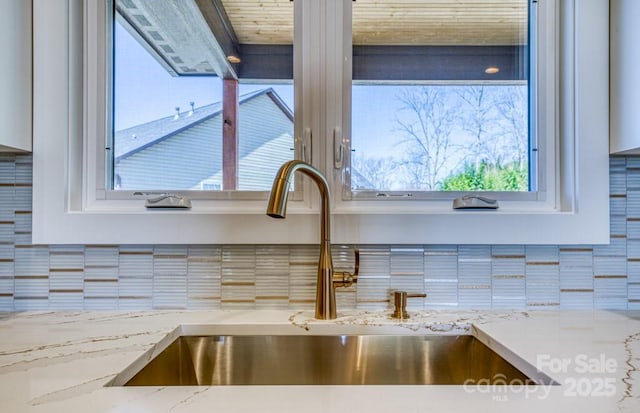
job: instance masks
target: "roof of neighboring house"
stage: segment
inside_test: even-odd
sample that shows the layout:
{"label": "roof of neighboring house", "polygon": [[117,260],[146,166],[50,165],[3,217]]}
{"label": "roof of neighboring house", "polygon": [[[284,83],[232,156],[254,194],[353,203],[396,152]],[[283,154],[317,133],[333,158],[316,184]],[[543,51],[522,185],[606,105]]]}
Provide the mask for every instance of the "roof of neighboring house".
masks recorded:
{"label": "roof of neighboring house", "polygon": [[[186,112],[181,113],[176,120],[175,115],[166,117],[115,132],[114,141],[114,158],[118,161],[185,130],[214,117],[222,113],[222,103],[218,102],[193,109],[193,113]],[[239,106],[259,96],[265,95],[269,96],[280,109],[293,121],[293,113],[272,88],[268,88],[248,93],[239,97]]]}

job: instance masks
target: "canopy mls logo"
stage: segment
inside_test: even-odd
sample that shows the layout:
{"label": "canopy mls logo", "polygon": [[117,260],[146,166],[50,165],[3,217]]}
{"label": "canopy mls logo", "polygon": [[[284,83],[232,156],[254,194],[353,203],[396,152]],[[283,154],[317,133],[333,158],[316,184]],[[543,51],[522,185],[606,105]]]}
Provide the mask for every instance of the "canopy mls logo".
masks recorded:
{"label": "canopy mls logo", "polygon": [[468,393],[477,393],[490,395],[494,401],[508,401],[508,396],[524,393],[525,400],[534,397],[541,400],[546,399],[551,391],[551,386],[541,383],[534,379],[529,379],[523,380],[518,378],[507,381],[504,374],[499,373],[490,378],[484,378],[477,380],[471,378],[466,380],[463,384],[464,391]]}
{"label": "canopy mls logo", "polygon": [[[571,357],[560,358],[545,354],[539,354],[536,360],[536,368],[541,372],[549,373],[560,378],[562,393],[565,397],[614,397],[617,392],[615,374],[618,368],[618,362],[612,358],[607,358],[605,354],[599,354],[596,358],[582,353]],[[464,391],[468,393],[478,393],[490,395],[494,401],[508,401],[510,395],[524,394],[525,399],[534,398],[541,400],[548,398],[553,386],[535,379],[514,379],[507,381],[506,376],[500,373],[490,378],[477,379],[467,379],[463,385]]]}

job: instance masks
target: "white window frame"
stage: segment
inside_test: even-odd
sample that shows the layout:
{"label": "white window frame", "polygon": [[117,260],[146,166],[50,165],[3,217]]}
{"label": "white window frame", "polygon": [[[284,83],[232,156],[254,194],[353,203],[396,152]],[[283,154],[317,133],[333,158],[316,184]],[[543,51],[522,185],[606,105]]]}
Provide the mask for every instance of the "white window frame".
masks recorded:
{"label": "white window frame", "polygon": [[[557,139],[555,147],[562,160],[556,172],[555,205],[551,208],[533,208],[529,205],[504,205],[500,210],[491,212],[452,211],[450,203],[392,202],[388,203],[341,201],[342,174],[333,168],[333,129],[345,130],[344,109],[349,107],[344,60],[344,28],[350,26],[350,16],[344,0],[329,0],[321,2],[301,2],[305,7],[296,7],[296,20],[306,27],[304,33],[296,23],[295,47],[301,51],[294,60],[296,135],[313,131],[314,143],[312,162],[323,169],[331,180],[334,205],[332,241],[342,243],[371,244],[603,244],[609,241],[608,148],[608,35],[608,0],[576,1],[558,1],[562,25],[557,33],[549,30],[540,42],[551,42],[559,45],[555,52],[557,64],[553,69],[554,79],[546,85],[545,92],[551,94],[559,110],[540,111],[549,121],[542,122]],[[266,201],[236,200],[195,200],[190,211],[148,211],[141,201],[97,199],[86,190],[90,182],[96,182],[95,165],[90,162],[91,153],[96,154],[95,137],[107,129],[96,114],[107,113],[99,97],[102,89],[94,74],[106,67],[98,45],[105,40],[100,34],[99,0],[34,0],[34,147],[33,242],[39,244],[200,244],[222,243],[315,244],[319,238],[318,196],[308,179],[304,180],[304,200],[290,201],[287,220],[273,220],[265,216]]]}

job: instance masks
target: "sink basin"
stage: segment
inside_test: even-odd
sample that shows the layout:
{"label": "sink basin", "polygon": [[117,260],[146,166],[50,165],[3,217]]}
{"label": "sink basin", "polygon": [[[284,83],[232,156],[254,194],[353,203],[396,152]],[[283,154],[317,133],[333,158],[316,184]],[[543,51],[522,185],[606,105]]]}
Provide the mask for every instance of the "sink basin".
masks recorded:
{"label": "sink basin", "polygon": [[131,386],[253,385],[425,385],[430,384],[461,385],[470,379],[475,382],[498,384],[521,383],[535,384],[532,380],[476,338],[469,335],[442,336],[396,335],[210,335],[206,336],[180,336],[141,368],[126,370],[112,382]]}

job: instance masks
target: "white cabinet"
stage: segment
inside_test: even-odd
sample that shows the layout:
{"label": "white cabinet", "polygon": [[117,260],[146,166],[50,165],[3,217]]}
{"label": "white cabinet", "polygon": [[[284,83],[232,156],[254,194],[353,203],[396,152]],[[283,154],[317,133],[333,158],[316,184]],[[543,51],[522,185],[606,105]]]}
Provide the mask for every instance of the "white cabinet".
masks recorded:
{"label": "white cabinet", "polygon": [[610,89],[610,154],[640,154],[640,23],[640,0],[611,0],[610,8]]}
{"label": "white cabinet", "polygon": [[0,48],[2,55],[0,62],[0,152],[32,151],[32,0],[0,0]]}

